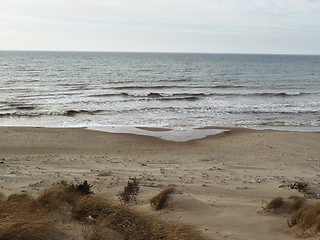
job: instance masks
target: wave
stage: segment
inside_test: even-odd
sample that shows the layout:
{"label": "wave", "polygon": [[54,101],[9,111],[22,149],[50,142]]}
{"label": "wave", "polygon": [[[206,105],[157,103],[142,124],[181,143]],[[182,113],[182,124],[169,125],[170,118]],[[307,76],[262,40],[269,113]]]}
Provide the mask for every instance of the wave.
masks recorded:
{"label": "wave", "polygon": [[177,100],[181,99],[182,100],[185,98],[199,98],[197,99],[213,96],[224,96],[243,97],[294,97],[298,96],[309,95],[313,93],[303,93],[299,92],[293,93],[289,92],[273,93],[268,92],[258,93],[215,93],[217,92],[212,93],[208,92],[202,93],[171,93],[147,92],[136,94],[131,94],[127,92],[122,92],[120,93],[116,93],[94,94],[87,96],[89,97],[118,97],[143,98],[147,98],[163,100],[176,98]]}
{"label": "wave", "polygon": [[[52,99],[52,97],[67,96],[77,95],[77,92],[73,93],[71,93],[75,91],[71,91],[68,93],[64,92],[58,93],[60,92],[52,93],[47,93],[43,95],[39,94],[21,95],[15,97],[21,101],[26,100],[30,101],[33,100],[37,100]],[[24,90],[23,92],[25,92]]]}
{"label": "wave", "polygon": [[258,96],[273,97],[277,96],[279,97],[296,96],[303,95],[306,93],[288,93],[284,92],[276,93],[264,92],[266,93],[257,93],[243,94],[246,96]]}
{"label": "wave", "polygon": [[179,93],[175,94],[161,93],[152,92],[148,93],[134,94],[130,94],[126,92],[122,92],[120,93],[112,93],[96,94],[88,95],[88,97],[116,97],[118,96],[136,98],[161,98],[179,96],[183,96],[187,97],[194,96],[209,96],[209,94],[200,93],[198,94]]}
{"label": "wave", "polygon": [[298,114],[319,114],[319,111],[317,110],[307,110],[297,109],[287,110],[285,111],[281,109],[277,110],[267,109],[260,109],[262,110],[256,109],[258,110],[232,110],[226,111],[227,113],[232,114],[271,114],[279,114],[283,115]]}
{"label": "wave", "polygon": [[32,106],[17,106],[16,109],[19,110],[24,110],[28,111],[33,110],[36,108]]}
{"label": "wave", "polygon": [[28,72],[37,73],[41,73],[41,70],[33,69],[19,68],[15,70],[18,70],[16,71],[23,72]]}
{"label": "wave", "polygon": [[192,78],[187,78],[189,79],[185,78],[181,78],[183,79],[164,79],[156,81],[158,82],[164,82],[168,83],[169,82],[188,82],[192,81]]}
{"label": "wave", "polygon": [[55,84],[55,86],[62,87],[87,87],[88,85],[89,84],[81,83],[59,83]]}
{"label": "wave", "polygon": [[167,101],[195,101],[200,99],[197,97],[189,96],[191,97],[182,97],[178,98],[180,97],[175,97],[163,98],[160,100]]}
{"label": "wave", "polygon": [[88,95],[88,97],[108,97],[121,96],[126,97],[128,96],[133,97],[137,97],[133,95],[129,95],[128,93],[122,92],[124,93],[110,93],[100,94],[96,94]]}
{"label": "wave", "polygon": [[46,114],[33,112],[10,112],[8,113],[0,113],[0,118],[9,117],[38,117],[43,115],[47,115]]}
{"label": "wave", "polygon": [[155,70],[151,69],[139,69],[135,70],[135,72],[152,72]]}
{"label": "wave", "polygon": [[196,85],[157,85],[153,86],[127,86],[115,87],[111,87],[108,89],[119,90],[138,90],[157,89],[175,89],[173,88],[182,89],[208,89],[227,88],[242,88],[245,86],[240,86],[234,85],[236,86],[228,85],[218,85],[214,86]]}
{"label": "wave", "polygon": [[[137,82],[133,80],[127,80],[123,81],[117,80],[119,81],[111,81],[107,83],[109,84],[120,85],[132,83],[133,83]],[[104,87],[103,89],[105,89]]]}
{"label": "wave", "polygon": [[213,87],[214,88],[224,88],[222,89],[226,88],[224,89],[235,88],[245,88],[245,86],[239,85],[218,85]]}
{"label": "wave", "polygon": [[[116,93],[96,94],[90,95],[87,97],[93,97],[102,98],[107,97],[105,98],[112,97],[121,97],[137,99],[146,100],[150,99],[167,100],[197,100],[201,98],[202,97],[206,97],[211,95],[213,94],[201,93],[196,93],[192,94],[184,93],[171,94],[161,93],[155,93],[153,92],[144,94],[131,94],[124,92],[120,93]],[[130,99],[125,100],[130,102]]]}
{"label": "wave", "polygon": [[308,95],[312,93],[308,93],[294,92],[295,93],[291,92],[286,92],[274,93],[266,92],[264,93],[256,93],[244,94],[244,96],[255,96],[272,97],[292,97],[297,96]]}
{"label": "wave", "polygon": [[87,114],[94,115],[96,113],[102,112],[102,110],[69,110],[65,111],[62,115],[65,116],[72,117],[78,114]]}
{"label": "wave", "polygon": [[101,110],[67,110],[65,111],[48,111],[40,112],[42,111],[37,111],[23,112],[25,111],[14,112],[0,113],[0,118],[7,117],[31,117],[50,116],[62,116],[73,117],[78,114],[86,114],[93,115],[97,113],[104,112]]}

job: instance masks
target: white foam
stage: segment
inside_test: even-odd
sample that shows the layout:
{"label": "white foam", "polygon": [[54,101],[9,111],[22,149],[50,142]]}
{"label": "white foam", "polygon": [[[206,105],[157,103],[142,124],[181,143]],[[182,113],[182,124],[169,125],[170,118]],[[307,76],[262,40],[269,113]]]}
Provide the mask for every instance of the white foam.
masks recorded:
{"label": "white foam", "polygon": [[112,133],[126,133],[139,135],[150,136],[156,137],[164,140],[178,142],[184,142],[197,139],[201,139],[211,135],[222,133],[229,130],[217,129],[199,129],[191,127],[177,127],[170,129],[167,131],[162,131],[146,130],[135,127],[112,126],[108,127],[87,127],[91,130],[102,131]]}

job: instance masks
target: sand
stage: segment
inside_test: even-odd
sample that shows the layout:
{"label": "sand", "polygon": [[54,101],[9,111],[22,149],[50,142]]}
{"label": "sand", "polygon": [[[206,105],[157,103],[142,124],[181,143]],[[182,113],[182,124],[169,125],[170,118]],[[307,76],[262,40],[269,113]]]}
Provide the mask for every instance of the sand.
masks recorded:
{"label": "sand", "polygon": [[[83,129],[59,129],[0,127],[0,191],[6,195],[23,192],[37,195],[41,190],[55,182],[63,180],[80,182],[86,180],[93,185],[94,192],[118,202],[116,194],[121,191],[129,179],[134,177],[140,180],[141,190],[133,207],[151,214],[155,214],[162,218],[182,223],[190,223],[194,225],[211,239],[254,240],[297,239],[298,229],[288,227],[286,221],[289,214],[285,212],[267,213],[260,211],[272,198],[280,196],[284,198],[294,195],[304,195],[296,190],[290,189],[290,185],[295,182],[308,182],[314,198],[319,197],[320,155],[320,133],[275,131],[271,130],[256,130],[229,128],[227,132],[188,142],[172,142],[153,137],[130,134],[108,133]],[[148,202],[150,198],[168,185],[174,185],[182,194],[171,195],[168,208],[154,213]],[[320,237],[312,237],[309,239],[317,239]],[[162,129],[152,129],[157,132]]]}

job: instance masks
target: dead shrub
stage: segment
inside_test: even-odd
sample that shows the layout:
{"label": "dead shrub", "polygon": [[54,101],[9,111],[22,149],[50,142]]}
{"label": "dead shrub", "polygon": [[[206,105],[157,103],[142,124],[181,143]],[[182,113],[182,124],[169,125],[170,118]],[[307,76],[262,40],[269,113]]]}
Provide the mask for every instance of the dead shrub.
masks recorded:
{"label": "dead shrub", "polygon": [[170,194],[171,194],[176,192],[175,188],[171,187],[167,187],[158,194],[150,199],[150,204],[156,211],[159,210],[163,209],[166,205],[167,200]]}
{"label": "dead shrub", "polygon": [[94,186],[89,184],[88,183],[86,180],[84,182],[79,184],[75,184],[71,183],[72,184],[67,184],[64,182],[62,182],[62,184],[66,185],[67,190],[71,192],[76,192],[82,195],[86,195],[93,194],[92,187]]}
{"label": "dead shrub", "polygon": [[296,182],[291,185],[291,189],[296,189],[300,192],[302,191],[306,191],[307,187],[308,189],[309,184],[305,182]]}
{"label": "dead shrub", "polygon": [[132,178],[134,179],[128,181],[127,184],[124,189],[123,192],[122,191],[119,195],[120,202],[121,201],[125,203],[129,203],[131,201],[137,200],[136,199],[135,197],[138,193],[140,188],[139,186],[139,182],[136,178]]}

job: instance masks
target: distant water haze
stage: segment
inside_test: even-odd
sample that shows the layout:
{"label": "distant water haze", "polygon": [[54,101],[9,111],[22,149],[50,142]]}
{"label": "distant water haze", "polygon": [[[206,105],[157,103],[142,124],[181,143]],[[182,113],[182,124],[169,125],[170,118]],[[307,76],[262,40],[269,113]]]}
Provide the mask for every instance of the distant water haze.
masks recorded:
{"label": "distant water haze", "polygon": [[314,131],[319,131],[320,115],[320,56],[270,55],[212,54],[137,53],[68,52],[42,52],[0,51],[0,126],[80,127],[97,128],[121,126],[122,127],[132,126],[177,128],[181,127],[230,126],[260,128],[308,129]]}

